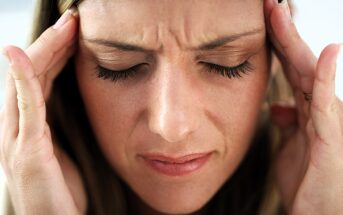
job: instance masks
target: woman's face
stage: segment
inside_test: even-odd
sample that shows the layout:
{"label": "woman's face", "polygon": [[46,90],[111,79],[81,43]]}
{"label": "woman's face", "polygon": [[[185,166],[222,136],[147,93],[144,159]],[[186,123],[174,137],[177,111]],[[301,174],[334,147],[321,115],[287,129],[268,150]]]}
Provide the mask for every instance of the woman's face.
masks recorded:
{"label": "woman's face", "polygon": [[77,55],[77,79],[90,121],[102,152],[116,172],[145,203],[157,211],[173,214],[182,214],[194,212],[204,206],[236,169],[246,153],[253,135],[256,121],[265,92],[269,75],[269,60],[263,12],[263,1],[259,0],[246,1],[238,0],[205,0],[201,1],[181,0],[174,1],[164,0],[100,0],[94,1],[86,0],[79,5],[80,19],[80,28],[79,51]]}

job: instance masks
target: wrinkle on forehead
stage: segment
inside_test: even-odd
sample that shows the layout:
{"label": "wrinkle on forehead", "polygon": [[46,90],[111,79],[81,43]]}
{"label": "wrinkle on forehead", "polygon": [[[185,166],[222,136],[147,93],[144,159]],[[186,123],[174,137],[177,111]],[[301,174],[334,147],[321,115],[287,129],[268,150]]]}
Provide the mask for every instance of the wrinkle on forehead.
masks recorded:
{"label": "wrinkle on forehead", "polygon": [[84,1],[80,6],[81,27],[82,33],[90,37],[98,37],[109,40],[113,39],[122,40],[136,44],[142,44],[153,49],[158,49],[163,46],[170,47],[177,47],[194,46],[218,38],[218,36],[234,34],[238,32],[247,31],[259,27],[264,26],[263,2],[259,0],[188,0],[118,0],[112,1],[95,0],[91,1]]}

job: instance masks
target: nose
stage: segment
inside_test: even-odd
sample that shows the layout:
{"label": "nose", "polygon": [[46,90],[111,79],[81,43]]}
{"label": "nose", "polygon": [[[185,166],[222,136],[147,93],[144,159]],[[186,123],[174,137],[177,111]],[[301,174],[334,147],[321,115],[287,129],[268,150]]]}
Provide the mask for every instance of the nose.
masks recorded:
{"label": "nose", "polygon": [[194,87],[191,86],[192,80],[185,72],[176,69],[171,66],[167,66],[157,72],[152,82],[152,94],[149,115],[149,127],[150,131],[157,134],[170,143],[182,141],[195,131],[199,125],[200,116],[199,114],[198,97]]}

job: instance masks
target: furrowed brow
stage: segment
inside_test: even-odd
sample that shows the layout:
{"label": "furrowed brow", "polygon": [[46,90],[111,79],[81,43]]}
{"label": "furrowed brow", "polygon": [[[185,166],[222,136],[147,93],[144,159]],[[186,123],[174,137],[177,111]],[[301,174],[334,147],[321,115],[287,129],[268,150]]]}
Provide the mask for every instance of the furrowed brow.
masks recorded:
{"label": "furrowed brow", "polygon": [[254,30],[240,33],[226,36],[224,36],[214,40],[201,45],[195,48],[196,50],[200,50],[204,51],[208,50],[212,50],[222,46],[228,43],[233,42],[244,37],[252,36],[264,33],[265,29],[266,28],[260,28]]}
{"label": "furrowed brow", "polygon": [[83,38],[84,41],[98,45],[104,46],[112,48],[115,48],[119,50],[126,51],[147,52],[152,52],[153,50],[134,44],[130,44],[125,42],[110,40],[101,39],[97,38]]}
{"label": "furrowed brow", "polygon": [[[200,50],[204,51],[208,50],[212,50],[222,46],[226,44],[237,40],[244,37],[253,36],[255,35],[264,33],[265,29],[266,28],[260,28],[254,30],[240,33],[231,35],[225,36],[220,37],[212,41],[205,43],[193,48],[190,49],[193,50]],[[94,44],[108,47],[117,49],[123,51],[144,52],[151,52],[157,51],[152,49],[144,47],[140,45],[127,43],[127,42],[112,40],[108,40],[97,38],[83,38],[84,41]]]}

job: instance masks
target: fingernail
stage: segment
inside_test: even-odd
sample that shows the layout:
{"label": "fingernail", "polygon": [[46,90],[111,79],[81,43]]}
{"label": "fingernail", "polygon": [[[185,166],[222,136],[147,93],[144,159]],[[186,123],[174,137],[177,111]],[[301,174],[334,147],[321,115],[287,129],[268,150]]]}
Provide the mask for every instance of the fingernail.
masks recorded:
{"label": "fingernail", "polygon": [[13,63],[12,59],[7,50],[3,48],[2,50],[2,54],[8,59],[10,65],[13,65]]}
{"label": "fingernail", "polygon": [[288,19],[290,22],[294,22],[293,21],[290,9],[288,4],[288,0],[278,0],[278,5],[284,10],[282,10],[284,14]]}
{"label": "fingernail", "polygon": [[67,22],[69,21],[72,16],[75,12],[75,8],[73,7],[69,9],[64,12],[64,13],[55,24],[54,23],[53,29],[57,29],[61,27]]}
{"label": "fingernail", "polygon": [[278,4],[283,7],[285,7],[289,9],[288,2],[288,0],[278,0]]}

